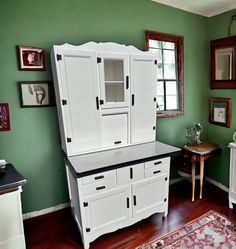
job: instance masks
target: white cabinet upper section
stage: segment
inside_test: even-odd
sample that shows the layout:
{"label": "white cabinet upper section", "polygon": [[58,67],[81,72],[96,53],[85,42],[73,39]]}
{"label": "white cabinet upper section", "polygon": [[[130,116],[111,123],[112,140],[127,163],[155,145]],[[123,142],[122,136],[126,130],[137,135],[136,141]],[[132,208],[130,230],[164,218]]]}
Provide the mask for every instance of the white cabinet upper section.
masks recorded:
{"label": "white cabinet upper section", "polygon": [[135,143],[139,143],[155,141],[156,111],[155,88],[157,80],[157,72],[156,57],[153,53],[141,51],[132,46],[127,46],[114,43],[100,43],[90,42],[80,46],[75,46],[67,44],[53,47],[51,55],[54,82],[62,143],[62,147],[65,152],[69,156],[95,151],[129,145]]}

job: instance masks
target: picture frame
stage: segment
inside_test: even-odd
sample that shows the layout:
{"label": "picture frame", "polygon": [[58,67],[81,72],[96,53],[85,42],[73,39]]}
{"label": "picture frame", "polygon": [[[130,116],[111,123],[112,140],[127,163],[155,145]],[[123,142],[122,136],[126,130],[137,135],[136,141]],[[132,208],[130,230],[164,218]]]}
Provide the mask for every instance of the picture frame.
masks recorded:
{"label": "picture frame", "polygon": [[23,107],[45,107],[52,106],[54,103],[53,92],[52,81],[19,81],[18,84],[19,84],[20,100],[20,106]]}
{"label": "picture frame", "polygon": [[231,124],[231,116],[232,106],[232,102],[231,98],[222,98],[210,97],[208,101],[209,119],[209,121],[210,123],[222,126],[227,127],[229,128]]}
{"label": "picture frame", "polygon": [[10,120],[9,107],[8,103],[0,103],[0,131],[9,131],[10,129]]}
{"label": "picture frame", "polygon": [[17,46],[19,62],[19,70],[29,70],[44,71],[46,70],[45,57],[45,49],[43,48],[37,48],[29,46]]}

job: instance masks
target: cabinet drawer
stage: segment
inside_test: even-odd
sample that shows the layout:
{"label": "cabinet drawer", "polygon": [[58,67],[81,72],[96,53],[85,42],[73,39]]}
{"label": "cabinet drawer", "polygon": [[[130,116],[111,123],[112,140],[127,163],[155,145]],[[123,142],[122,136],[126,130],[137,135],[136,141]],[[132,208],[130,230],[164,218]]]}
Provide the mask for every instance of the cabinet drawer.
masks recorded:
{"label": "cabinet drawer", "polygon": [[115,178],[116,174],[115,170],[111,170],[109,171],[100,173],[91,175],[89,176],[83,177],[82,180],[83,185],[85,185],[91,183],[98,182],[111,178]]}
{"label": "cabinet drawer", "polygon": [[152,168],[152,167],[156,167],[166,165],[167,167],[170,163],[170,157],[165,157],[167,158],[163,158],[150,161],[146,162],[145,163],[145,169]]}
{"label": "cabinet drawer", "polygon": [[163,166],[158,166],[150,168],[145,169],[145,178],[147,178],[157,176],[163,174],[169,175],[169,166],[167,165],[161,165]]}
{"label": "cabinet drawer", "polygon": [[101,192],[106,191],[115,187],[116,185],[116,180],[115,178],[116,177],[105,180],[102,180],[98,182],[87,184],[83,186],[84,193],[85,197],[96,194]]}
{"label": "cabinet drawer", "polygon": [[137,164],[132,166],[129,166],[117,169],[117,184],[120,185],[125,184],[130,182],[135,181],[142,179],[144,179],[144,165],[142,162],[141,164]]}

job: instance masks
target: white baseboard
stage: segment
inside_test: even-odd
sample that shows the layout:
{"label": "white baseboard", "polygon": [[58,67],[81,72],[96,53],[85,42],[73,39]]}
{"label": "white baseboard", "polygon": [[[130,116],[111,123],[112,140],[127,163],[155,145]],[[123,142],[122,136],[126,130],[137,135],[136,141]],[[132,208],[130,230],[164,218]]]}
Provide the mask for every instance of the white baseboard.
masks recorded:
{"label": "white baseboard", "polygon": [[24,220],[36,217],[42,215],[54,212],[59,210],[70,206],[70,203],[62,203],[64,204],[60,204],[56,206],[44,209],[37,211],[35,211],[28,213],[23,214],[23,218]]}
{"label": "white baseboard", "polygon": [[175,184],[187,178],[182,177],[178,177],[180,178],[172,179],[169,181],[169,185]]}
{"label": "white baseboard", "polygon": [[218,182],[211,178],[207,177],[205,177],[205,180],[216,186],[226,192],[229,192],[229,188],[228,188],[224,185],[222,183]]}
{"label": "white baseboard", "polygon": [[[229,188],[222,184],[223,183],[218,182],[213,179],[209,177],[205,177],[205,180],[216,186],[226,192],[229,192]],[[175,179],[170,180],[170,181],[169,185],[175,184],[183,180],[189,179],[184,177],[180,177]],[[191,177],[189,180],[191,181]]]}

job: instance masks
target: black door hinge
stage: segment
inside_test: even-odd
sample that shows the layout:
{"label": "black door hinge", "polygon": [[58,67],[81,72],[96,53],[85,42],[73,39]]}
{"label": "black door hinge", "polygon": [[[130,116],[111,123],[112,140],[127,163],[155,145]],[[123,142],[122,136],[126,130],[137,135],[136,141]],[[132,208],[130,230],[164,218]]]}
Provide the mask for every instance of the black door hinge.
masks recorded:
{"label": "black door hinge", "polygon": [[86,232],[90,232],[90,228],[86,228]]}
{"label": "black door hinge", "polygon": [[156,102],[156,97],[154,97],[154,102]]}
{"label": "black door hinge", "polygon": [[157,65],[157,60],[154,60],[154,64]]}
{"label": "black door hinge", "polygon": [[101,61],[101,57],[97,57],[97,63],[101,63],[102,59]]}
{"label": "black door hinge", "polygon": [[153,130],[157,129],[155,128],[157,127],[153,126]]}
{"label": "black door hinge", "polygon": [[63,99],[62,100],[62,105],[67,105],[67,100]]}
{"label": "black door hinge", "polygon": [[165,203],[167,200],[167,198],[165,198],[164,201]]}
{"label": "black door hinge", "polygon": [[67,142],[69,143],[73,140],[71,138],[67,138]]}
{"label": "black door hinge", "polygon": [[62,56],[59,54],[56,55],[57,61],[62,60]]}
{"label": "black door hinge", "polygon": [[169,179],[166,177],[165,180],[166,181]]}
{"label": "black door hinge", "polygon": [[83,202],[83,206],[86,207],[88,206],[88,202]]}

